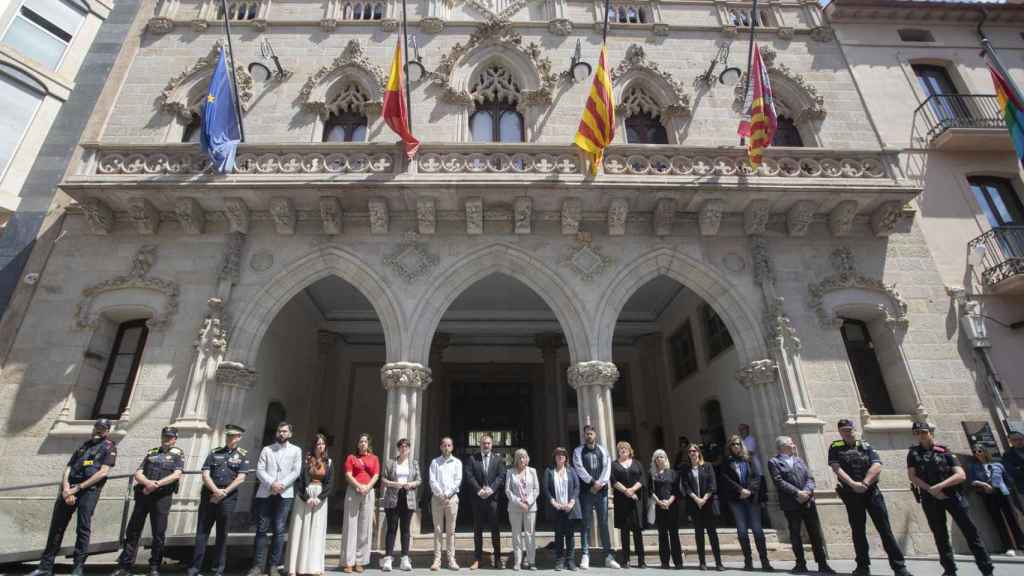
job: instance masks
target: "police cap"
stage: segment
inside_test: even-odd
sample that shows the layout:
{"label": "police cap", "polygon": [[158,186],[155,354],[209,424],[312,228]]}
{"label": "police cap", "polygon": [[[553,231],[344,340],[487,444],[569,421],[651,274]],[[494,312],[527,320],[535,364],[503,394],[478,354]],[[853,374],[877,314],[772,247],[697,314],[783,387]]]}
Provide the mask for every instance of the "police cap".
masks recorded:
{"label": "police cap", "polygon": [[851,419],[843,418],[838,421],[837,425],[837,429],[854,428],[854,425]]}
{"label": "police cap", "polygon": [[926,422],[920,421],[914,421],[912,427],[912,432],[925,431],[932,431],[933,427]]}
{"label": "police cap", "polygon": [[176,427],[169,426],[162,428],[161,435],[164,437],[171,437],[178,438],[178,431]]}
{"label": "police cap", "polygon": [[106,418],[101,418],[96,420],[94,424],[94,428],[97,428],[105,430],[110,430],[112,426],[111,421]]}
{"label": "police cap", "polygon": [[232,424],[226,424],[225,427],[225,433],[228,435],[239,435],[244,433],[246,431],[242,427]]}

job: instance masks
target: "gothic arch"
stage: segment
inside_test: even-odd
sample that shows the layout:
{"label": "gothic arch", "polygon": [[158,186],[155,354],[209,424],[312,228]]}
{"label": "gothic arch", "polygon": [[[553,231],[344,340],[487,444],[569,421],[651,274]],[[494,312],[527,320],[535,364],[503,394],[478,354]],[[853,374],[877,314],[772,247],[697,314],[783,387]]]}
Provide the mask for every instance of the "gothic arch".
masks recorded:
{"label": "gothic arch", "polygon": [[[157,107],[162,111],[172,115],[180,122],[186,125],[190,122],[195,93],[206,93],[213,68],[218,60],[218,51],[221,45],[219,41],[214,43],[210,51],[206,56],[198,58],[190,67],[171,78],[157,99]],[[254,82],[252,77],[243,66],[236,66],[235,76],[240,104],[243,112],[248,111],[254,100],[253,90]]]}
{"label": "gothic arch", "polygon": [[353,39],[348,42],[341,55],[329,65],[321,68],[307,79],[300,91],[299,100],[305,110],[317,113],[321,120],[329,114],[331,101],[347,83],[355,83],[368,97],[363,109],[367,114],[380,112],[387,80],[382,69],[368,58],[358,40]]}
{"label": "gothic arch", "polygon": [[736,346],[740,366],[746,366],[755,361],[770,357],[767,348],[759,313],[751,309],[748,303],[751,299],[740,292],[739,288],[707,265],[665,246],[633,260],[613,278],[598,305],[598,315],[591,353],[593,358],[611,358],[614,331],[621,311],[627,301],[638,289],[657,276],[667,276],[678,281],[709,303],[725,323]]}
{"label": "gothic arch", "polygon": [[239,362],[248,367],[254,367],[262,338],[282,307],[302,290],[325,277],[336,276],[350,283],[369,300],[382,324],[385,337],[386,357],[388,362],[402,360],[401,336],[405,331],[398,301],[390,291],[387,282],[367,264],[348,251],[338,247],[330,247],[315,251],[299,259],[278,274],[249,299],[230,333],[232,338],[227,356],[229,360]]}
{"label": "gothic arch", "polygon": [[673,118],[684,118],[690,115],[690,98],[682,84],[675,80],[669,72],[661,70],[658,64],[648,59],[642,46],[633,43],[627,49],[625,57],[610,73],[613,85],[613,92],[616,102],[623,102],[623,97],[632,87],[641,87],[657,102],[661,109],[659,114],[666,123]]}
{"label": "gothic arch", "polygon": [[446,270],[436,273],[432,285],[428,287],[413,314],[413,328],[408,334],[409,341],[406,348],[409,352],[409,360],[427,365],[432,340],[442,317],[454,300],[468,288],[485,277],[495,273],[500,273],[512,276],[530,288],[546,302],[556,316],[563,331],[572,362],[576,362],[587,357],[589,347],[587,326],[582,311],[578,305],[579,297],[573,294],[566,282],[550,269],[538,258],[512,245],[500,243],[491,245],[461,257]]}

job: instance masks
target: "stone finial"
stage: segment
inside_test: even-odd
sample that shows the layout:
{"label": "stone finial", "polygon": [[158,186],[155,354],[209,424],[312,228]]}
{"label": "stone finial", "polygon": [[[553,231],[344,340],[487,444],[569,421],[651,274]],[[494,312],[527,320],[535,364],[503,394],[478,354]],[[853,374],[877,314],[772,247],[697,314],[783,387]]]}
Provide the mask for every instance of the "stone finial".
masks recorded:
{"label": "stone finial", "polygon": [[768,359],[752,361],[749,365],[741,369],[736,372],[736,378],[739,383],[746,388],[749,389],[757,385],[768,385],[777,381],[777,366],[774,360]]}
{"label": "stone finial", "polygon": [[851,231],[858,209],[858,205],[856,201],[852,200],[844,200],[836,205],[831,211],[829,215],[829,224],[830,230],[833,236],[840,237],[848,235]]}
{"label": "stone finial", "polygon": [[619,378],[620,375],[617,367],[613,362],[595,361],[587,361],[578,363],[568,368],[567,373],[570,386],[574,389],[586,386],[601,386],[611,388]]}
{"label": "stone finial", "polygon": [[96,198],[87,198],[82,201],[81,206],[88,222],[92,233],[99,235],[107,235],[112,231],[114,220],[113,210],[104,202]]}
{"label": "stone finial", "polygon": [[225,386],[244,388],[254,388],[256,382],[257,372],[248,368],[240,362],[224,361],[219,364],[216,370],[216,380],[218,384]]}
{"label": "stone finial", "polygon": [[790,236],[802,237],[806,235],[813,220],[816,204],[812,201],[806,200],[796,201],[787,214],[787,229]]}
{"label": "stone finial", "polygon": [[479,235],[483,233],[483,201],[481,197],[466,198],[465,204],[466,224],[466,233],[470,235]]}
{"label": "stone finial", "polygon": [[757,235],[764,234],[770,217],[770,200],[756,199],[750,202],[747,206],[744,213],[744,230],[746,235]]}
{"label": "stone finial", "polygon": [[563,235],[576,235],[579,231],[582,218],[582,206],[580,198],[566,198],[563,202],[561,210],[561,229]]}
{"label": "stone finial", "polygon": [[894,232],[898,223],[902,218],[902,212],[903,204],[898,201],[884,203],[875,210],[871,216],[871,224],[872,230],[875,236],[880,237],[888,236]]}
{"label": "stone finial", "polygon": [[436,228],[436,199],[428,196],[424,196],[417,199],[417,228],[420,235],[431,235],[435,234]]}
{"label": "stone finial", "polygon": [[654,212],[654,231],[657,236],[666,236],[671,234],[674,222],[676,209],[676,201],[671,198],[662,198],[657,201]]}
{"label": "stone finial", "polygon": [[725,202],[721,200],[708,200],[703,203],[700,209],[698,219],[701,236],[713,236],[718,234],[723,214],[726,208]]}
{"label": "stone finial", "polygon": [[269,211],[271,215],[278,233],[284,235],[292,235],[295,233],[296,213],[291,199],[286,197],[276,197],[270,199],[269,206]]}
{"label": "stone finial", "polygon": [[342,219],[342,210],[339,199],[333,196],[324,196],[319,198],[319,206],[323,232],[329,235],[336,235],[341,234],[343,228]]}
{"label": "stone finial", "polygon": [[185,234],[202,234],[205,224],[205,217],[202,207],[196,199],[188,197],[189,198],[179,198],[175,203],[175,212]]}
{"label": "stone finial", "polygon": [[425,390],[432,381],[431,370],[417,363],[405,362],[392,362],[384,365],[381,369],[381,381],[385,390],[401,388],[409,388],[421,390]]}
{"label": "stone finial", "polygon": [[131,219],[135,225],[139,234],[146,235],[153,235],[157,233],[159,227],[160,217],[159,212],[155,206],[148,200],[144,198],[134,198],[128,201],[130,219]]}
{"label": "stone finial", "polygon": [[242,198],[232,197],[224,199],[225,214],[230,226],[230,231],[244,234],[248,234],[251,218],[250,209]]}
{"label": "stone finial", "polygon": [[525,196],[515,198],[513,207],[514,229],[515,234],[530,234],[532,231],[532,198]]}
{"label": "stone finial", "polygon": [[387,234],[389,226],[389,212],[387,202],[384,198],[373,198],[368,201],[368,205],[370,222],[370,228],[371,234]]}
{"label": "stone finial", "polygon": [[628,215],[628,201],[623,198],[616,198],[611,200],[609,207],[607,219],[608,219],[608,232],[609,236],[621,236],[625,235]]}

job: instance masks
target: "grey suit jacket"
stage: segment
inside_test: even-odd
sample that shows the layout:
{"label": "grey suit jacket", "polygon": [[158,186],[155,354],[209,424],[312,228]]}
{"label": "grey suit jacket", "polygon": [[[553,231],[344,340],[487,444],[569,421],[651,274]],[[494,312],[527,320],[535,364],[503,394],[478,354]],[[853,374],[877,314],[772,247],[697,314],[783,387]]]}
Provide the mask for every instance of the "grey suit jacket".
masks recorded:
{"label": "grey suit jacket", "polygon": [[[385,509],[397,507],[398,497],[400,489],[387,486],[384,490],[383,505]],[[385,466],[383,478],[393,482],[397,482],[397,475],[396,470],[397,464],[397,460],[389,460]],[[418,464],[413,458],[408,459],[410,470],[409,482],[413,482],[422,481]],[[407,506],[409,510],[416,510],[418,489],[406,490]]]}
{"label": "grey suit jacket", "polygon": [[[784,511],[795,510],[814,502],[815,481],[810,471],[804,462],[798,457],[794,457],[792,466],[788,465],[782,457],[777,455],[770,460],[768,464],[769,471],[778,492],[780,508]],[[806,491],[811,493],[811,498],[806,504],[800,504],[796,497],[799,491]]]}

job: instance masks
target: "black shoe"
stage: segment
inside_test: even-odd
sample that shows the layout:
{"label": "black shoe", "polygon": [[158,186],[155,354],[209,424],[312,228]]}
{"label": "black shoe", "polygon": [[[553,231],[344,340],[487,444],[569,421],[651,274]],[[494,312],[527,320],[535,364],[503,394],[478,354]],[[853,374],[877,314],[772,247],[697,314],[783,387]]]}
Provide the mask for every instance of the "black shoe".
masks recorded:
{"label": "black shoe", "polygon": [[637,566],[637,568],[641,569],[645,569],[649,567],[648,566],[645,562],[640,562]]}
{"label": "black shoe", "polygon": [[699,570],[704,571],[708,570],[707,569],[707,567],[706,563],[701,562],[699,566]]}
{"label": "black shoe", "polygon": [[71,575],[72,576],[84,576],[84,566],[82,565],[75,565],[72,570]]}
{"label": "black shoe", "polygon": [[836,574],[836,571],[827,564],[819,564],[817,572],[821,574],[834,575]]}
{"label": "black shoe", "polygon": [[246,574],[246,576],[263,576],[263,569],[258,566],[254,566],[250,568]]}
{"label": "black shoe", "polygon": [[769,561],[766,560],[761,562],[761,567],[762,565],[761,571],[764,572],[774,572],[775,568],[773,567]]}
{"label": "black shoe", "polygon": [[805,574],[809,572],[806,564],[797,564],[791,571],[792,574]]}
{"label": "black shoe", "polygon": [[913,576],[907,569],[903,569],[901,570],[895,571],[894,576]]}
{"label": "black shoe", "polygon": [[148,572],[148,576],[160,576],[160,573],[159,568],[155,567],[151,567]]}
{"label": "black shoe", "polygon": [[[870,568],[866,566],[858,566],[851,572],[851,576],[870,576]],[[898,573],[893,576],[900,576]]]}
{"label": "black shoe", "polygon": [[716,571],[720,572],[725,571],[725,567],[721,564],[716,564],[715,569],[715,571]]}
{"label": "black shoe", "polygon": [[755,569],[751,560],[745,560],[744,565],[742,569],[745,571],[752,571]]}
{"label": "black shoe", "polygon": [[131,576],[131,572],[127,569],[119,567],[119,568],[114,571],[111,575],[112,576]]}
{"label": "black shoe", "polygon": [[41,568],[37,568],[27,576],[53,576],[52,570],[46,570]]}
{"label": "black shoe", "polygon": [[570,560],[566,562],[566,569],[570,571],[577,571],[577,567],[575,563],[571,560]]}
{"label": "black shoe", "polygon": [[954,572],[944,571],[942,575],[943,576],[957,576],[957,574],[954,570]]}

